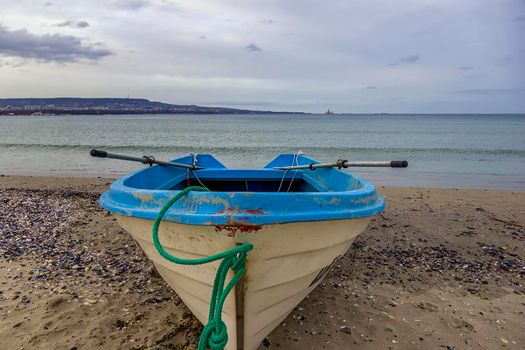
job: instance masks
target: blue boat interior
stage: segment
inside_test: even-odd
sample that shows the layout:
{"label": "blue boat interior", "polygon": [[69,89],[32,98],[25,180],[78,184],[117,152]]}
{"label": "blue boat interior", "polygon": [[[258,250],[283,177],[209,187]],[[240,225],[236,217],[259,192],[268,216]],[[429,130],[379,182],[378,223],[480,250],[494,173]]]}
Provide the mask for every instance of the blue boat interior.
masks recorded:
{"label": "blue boat interior", "polygon": [[277,167],[295,165],[306,165],[318,162],[303,155],[285,154],[278,156],[263,168],[257,169],[229,169],[210,154],[199,154],[195,156],[189,155],[173,160],[178,163],[199,165],[205,169],[194,171],[182,168],[163,166],[157,166],[144,170],[139,171],[131,175],[124,181],[124,185],[131,188],[157,190],[169,190],[178,191],[190,186],[203,186],[214,192],[310,192],[349,191],[356,190],[362,187],[363,183],[358,179],[347,173],[343,173],[332,169],[302,170],[294,170],[284,171],[273,168]]}
{"label": "blue boat interior", "polygon": [[282,182],[281,179],[260,179],[254,178],[232,179],[217,179],[203,178],[199,180],[190,177],[189,181],[182,181],[169,189],[172,190],[181,190],[189,186],[201,186],[203,185],[211,191],[216,192],[293,192],[319,192],[316,188],[303,179],[284,179]]}

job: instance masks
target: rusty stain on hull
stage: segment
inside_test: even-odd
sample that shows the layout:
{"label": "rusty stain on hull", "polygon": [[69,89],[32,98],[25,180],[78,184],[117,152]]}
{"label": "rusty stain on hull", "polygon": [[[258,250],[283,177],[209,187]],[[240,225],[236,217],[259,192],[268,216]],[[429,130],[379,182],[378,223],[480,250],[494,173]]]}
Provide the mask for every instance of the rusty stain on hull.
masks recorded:
{"label": "rusty stain on hull", "polygon": [[215,225],[215,231],[221,233],[226,233],[226,235],[230,237],[234,237],[240,233],[254,233],[262,229],[262,225],[253,225],[239,222],[234,224],[222,225]]}
{"label": "rusty stain on hull", "polygon": [[265,214],[263,210],[259,209],[246,209],[245,211],[250,214],[263,215]]}
{"label": "rusty stain on hull", "polygon": [[262,225],[249,224],[242,221],[249,221],[248,217],[241,217],[234,220],[233,215],[238,214],[242,212],[253,215],[264,215],[263,211],[259,209],[245,209],[241,210],[234,208],[230,207],[226,209],[216,212],[227,217],[227,224],[223,225],[215,225],[215,232],[221,232],[225,233],[230,237],[234,237],[240,233],[253,233],[259,231],[262,227]]}

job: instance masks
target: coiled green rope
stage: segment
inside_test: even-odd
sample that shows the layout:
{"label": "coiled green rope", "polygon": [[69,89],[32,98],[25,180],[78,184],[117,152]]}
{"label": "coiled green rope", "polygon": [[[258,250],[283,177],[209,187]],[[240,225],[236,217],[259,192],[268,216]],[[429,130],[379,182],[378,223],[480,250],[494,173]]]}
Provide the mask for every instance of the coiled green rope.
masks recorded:
{"label": "coiled green rope", "polygon": [[[206,350],[208,346],[213,350],[222,350],[228,341],[227,327],[222,319],[222,311],[225,300],[237,282],[242,278],[246,271],[246,262],[247,252],[253,249],[253,245],[249,244],[242,244],[228,250],[205,258],[191,259],[183,259],[170,254],[163,248],[159,240],[158,231],[160,223],[168,210],[174,203],[191,191],[208,191],[208,189],[198,186],[190,186],[181,191],[163,206],[153,224],[152,235],[154,245],[159,254],[169,261],[179,264],[186,265],[198,265],[207,263],[222,259],[216,273],[210,303],[208,322],[204,328],[199,339],[198,350]],[[234,271],[234,276],[225,287],[227,273],[230,268]]]}

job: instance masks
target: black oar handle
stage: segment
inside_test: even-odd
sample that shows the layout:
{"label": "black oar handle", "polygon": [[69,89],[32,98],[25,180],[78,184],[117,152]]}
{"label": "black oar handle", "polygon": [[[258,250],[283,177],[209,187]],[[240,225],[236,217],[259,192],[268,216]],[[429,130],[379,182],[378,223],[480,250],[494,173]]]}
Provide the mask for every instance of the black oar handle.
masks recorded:
{"label": "black oar handle", "polygon": [[145,164],[149,164],[150,166],[154,164],[170,166],[184,168],[193,170],[197,170],[204,169],[203,167],[193,165],[157,160],[152,156],[148,156],[138,157],[111,153],[101,150],[92,149],[89,154],[94,157],[104,158],[108,158],[122,160],[139,162]]}
{"label": "black oar handle", "polygon": [[320,168],[337,168],[339,169],[351,167],[383,167],[404,168],[408,167],[408,163],[406,160],[398,161],[351,161],[340,159],[334,163],[315,163],[302,165],[288,166],[276,167],[273,169],[284,170],[298,170],[305,169],[314,170]]}
{"label": "black oar handle", "polygon": [[90,152],[90,155],[94,157],[106,158],[108,154],[108,152],[101,150],[92,149]]}
{"label": "black oar handle", "polygon": [[408,162],[405,160],[401,160],[403,161],[391,161],[390,163],[390,167],[395,168],[404,168],[408,167]]}

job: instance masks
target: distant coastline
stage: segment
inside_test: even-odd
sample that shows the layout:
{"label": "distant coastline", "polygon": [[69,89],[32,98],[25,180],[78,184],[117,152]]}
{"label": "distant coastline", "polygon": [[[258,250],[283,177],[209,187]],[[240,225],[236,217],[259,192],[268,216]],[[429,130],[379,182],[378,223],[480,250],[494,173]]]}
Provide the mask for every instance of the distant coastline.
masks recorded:
{"label": "distant coastline", "polygon": [[41,116],[64,115],[108,115],[131,114],[307,114],[302,112],[266,111],[190,105],[180,105],[164,103],[145,99],[131,98],[82,98],[61,97],[57,98],[14,98],[0,99],[0,115],[26,115]]}

